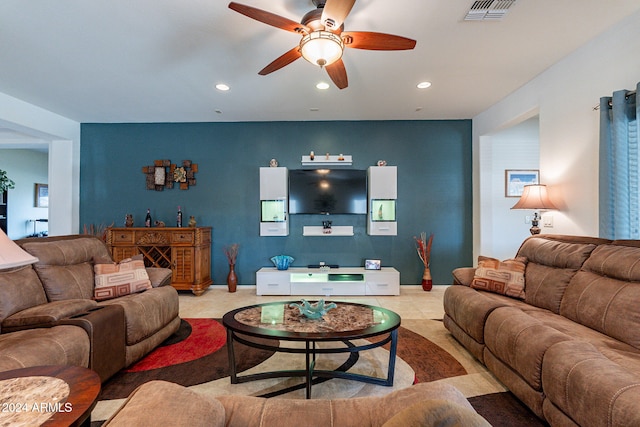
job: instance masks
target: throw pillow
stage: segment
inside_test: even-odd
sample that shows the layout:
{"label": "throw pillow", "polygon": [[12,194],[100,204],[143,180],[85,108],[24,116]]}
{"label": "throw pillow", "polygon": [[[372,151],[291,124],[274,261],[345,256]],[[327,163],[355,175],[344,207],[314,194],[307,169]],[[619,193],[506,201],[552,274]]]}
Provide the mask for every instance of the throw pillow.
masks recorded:
{"label": "throw pillow", "polygon": [[150,280],[143,262],[142,255],[123,260],[118,264],[114,263],[98,264],[94,264],[95,280],[94,299],[98,301],[115,298],[146,290],[152,288]]}
{"label": "throw pillow", "polygon": [[525,270],[527,259],[524,257],[518,257],[502,261],[492,258],[480,256],[478,259],[478,264],[471,287],[477,289],[505,295],[516,298],[525,299]]}

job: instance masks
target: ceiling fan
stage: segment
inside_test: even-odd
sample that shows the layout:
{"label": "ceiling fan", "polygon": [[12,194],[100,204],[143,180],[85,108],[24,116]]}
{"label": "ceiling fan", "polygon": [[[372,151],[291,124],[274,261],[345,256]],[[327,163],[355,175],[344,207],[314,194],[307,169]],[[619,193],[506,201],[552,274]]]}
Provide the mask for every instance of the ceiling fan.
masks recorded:
{"label": "ceiling fan", "polygon": [[348,86],[348,79],[342,56],[345,47],[369,50],[409,50],[415,47],[416,41],[405,37],[382,33],[361,31],[344,31],[344,21],[353,7],[355,0],[311,0],[317,8],[304,15],[299,23],[278,15],[256,8],[234,2],[229,3],[229,8],[253,19],[284,30],[296,33],[302,36],[299,44],[273,61],[259,72],[260,75],[266,75],[278,70],[291,63],[301,57],[315,65],[326,68],[328,75],[338,88],[343,89]]}

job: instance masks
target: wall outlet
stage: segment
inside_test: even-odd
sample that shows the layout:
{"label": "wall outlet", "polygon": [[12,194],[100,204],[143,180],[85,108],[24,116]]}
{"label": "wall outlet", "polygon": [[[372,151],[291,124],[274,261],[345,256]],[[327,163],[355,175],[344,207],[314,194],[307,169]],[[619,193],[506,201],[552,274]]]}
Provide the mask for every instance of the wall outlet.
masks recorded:
{"label": "wall outlet", "polygon": [[549,214],[543,216],[543,227],[553,228],[553,215],[549,215]]}

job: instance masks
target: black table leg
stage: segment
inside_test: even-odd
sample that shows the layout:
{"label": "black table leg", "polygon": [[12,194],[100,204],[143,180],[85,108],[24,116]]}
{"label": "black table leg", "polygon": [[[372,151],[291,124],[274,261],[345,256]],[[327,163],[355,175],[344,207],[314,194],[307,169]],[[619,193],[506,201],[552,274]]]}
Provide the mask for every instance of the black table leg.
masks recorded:
{"label": "black table leg", "polygon": [[228,356],[230,371],[230,378],[231,384],[238,384],[235,356],[233,342],[233,332],[229,329],[227,329],[227,342]]}
{"label": "black table leg", "polygon": [[386,385],[392,386],[394,382],[395,366],[397,349],[398,333],[398,329],[396,329],[391,332],[391,338],[388,369],[388,374],[387,378]]}

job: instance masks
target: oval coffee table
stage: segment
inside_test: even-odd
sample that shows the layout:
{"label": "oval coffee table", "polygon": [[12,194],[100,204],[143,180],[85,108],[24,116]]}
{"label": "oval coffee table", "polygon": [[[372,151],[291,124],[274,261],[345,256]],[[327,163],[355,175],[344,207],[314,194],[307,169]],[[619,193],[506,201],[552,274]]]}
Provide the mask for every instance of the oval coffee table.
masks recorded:
{"label": "oval coffee table", "polygon": [[[231,373],[230,378],[232,384],[271,378],[292,377],[305,377],[306,399],[310,399],[312,384],[318,379],[339,378],[392,387],[394,380],[395,362],[399,327],[401,322],[400,316],[394,312],[380,307],[347,302],[336,302],[337,308],[331,310],[320,319],[314,320],[308,319],[299,313],[299,309],[290,307],[290,303],[297,303],[301,301],[289,301],[260,304],[239,308],[229,312],[223,316],[223,324],[227,330],[227,340],[228,354]],[[305,370],[288,370],[265,372],[239,376],[237,372],[233,342],[241,343],[250,347],[279,352],[305,354]],[[382,378],[347,372],[348,367],[352,366],[359,357],[359,352],[379,347],[390,342],[390,348],[387,377]],[[330,370],[315,370],[316,355],[329,353],[350,353],[351,364],[344,369]],[[251,341],[252,337],[264,339],[278,339],[281,345],[272,345]],[[344,346],[324,348],[318,348],[317,343],[342,342]],[[374,342],[356,344],[352,341],[380,336],[383,338]],[[303,342],[304,347],[284,343]]]}

